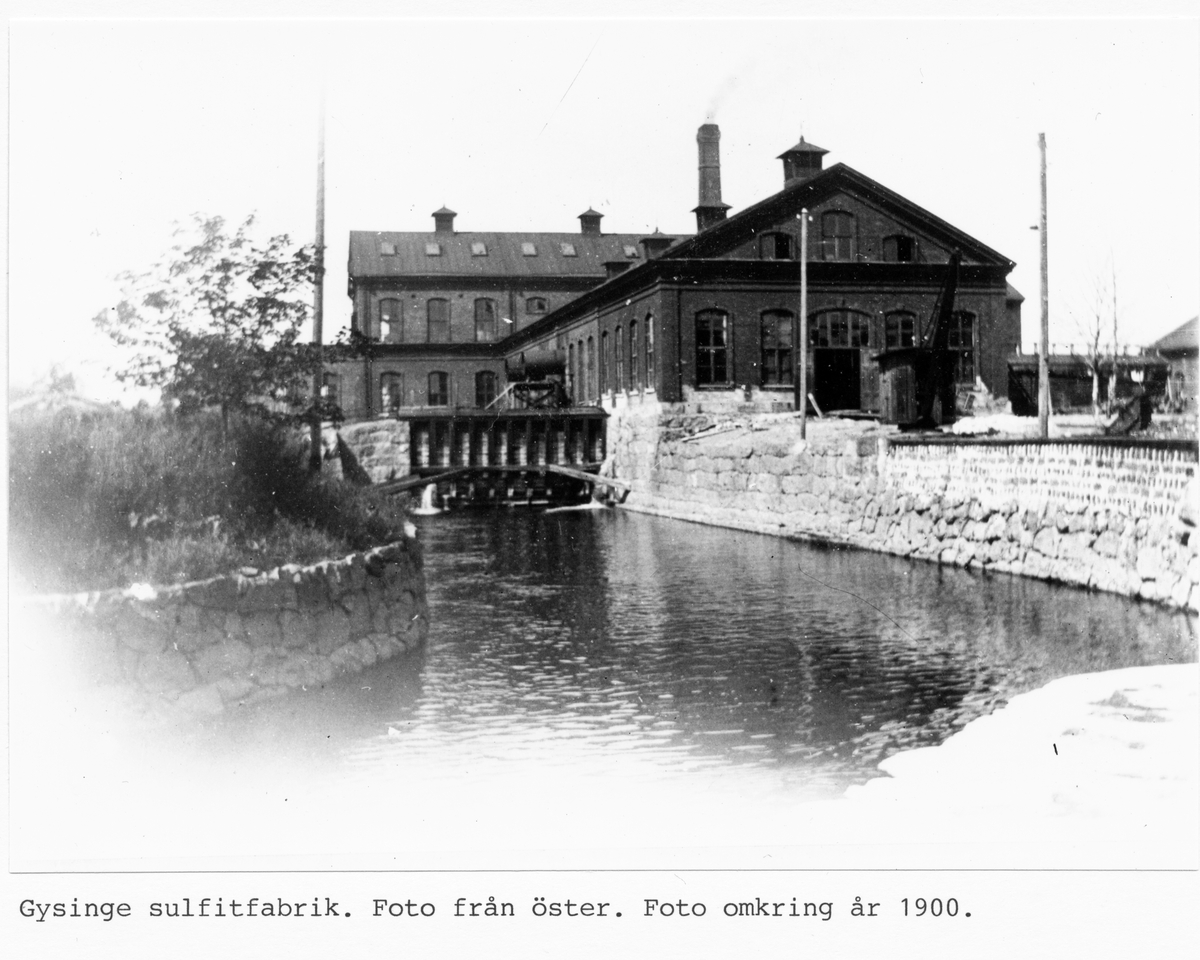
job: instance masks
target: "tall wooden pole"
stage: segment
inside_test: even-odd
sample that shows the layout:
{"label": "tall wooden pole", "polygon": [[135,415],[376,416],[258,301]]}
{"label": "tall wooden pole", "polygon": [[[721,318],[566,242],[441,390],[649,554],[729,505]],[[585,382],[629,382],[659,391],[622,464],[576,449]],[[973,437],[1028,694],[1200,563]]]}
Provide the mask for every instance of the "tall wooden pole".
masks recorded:
{"label": "tall wooden pole", "polygon": [[[325,103],[323,86],[320,97],[318,126],[316,217],[313,328],[313,341],[316,347],[317,365],[314,375],[313,394],[315,404],[319,404],[322,398],[324,370],[323,363],[323,286],[325,243]],[[316,472],[321,469],[321,444],[322,424],[320,416],[314,416],[311,431],[310,467]]]}
{"label": "tall wooden pole", "polygon": [[808,247],[808,212],[805,207],[801,212],[800,253],[800,269],[801,273],[800,294],[800,310],[798,319],[794,327],[794,340],[799,358],[793,373],[795,388],[795,407],[800,413],[800,434],[802,439],[806,438],[807,412],[807,273]]}
{"label": "tall wooden pole", "polygon": [[1109,409],[1111,410],[1115,403],[1118,378],[1118,357],[1119,353],[1118,340],[1117,288],[1115,268],[1115,258],[1112,262],[1112,297],[1113,349],[1113,355],[1109,389]]}
{"label": "tall wooden pole", "polygon": [[1047,190],[1046,142],[1044,133],[1039,133],[1039,147],[1041,158],[1040,190],[1041,196],[1040,233],[1040,264],[1041,298],[1038,403],[1039,435],[1043,438],[1048,438],[1050,407],[1049,349],[1048,286]]}

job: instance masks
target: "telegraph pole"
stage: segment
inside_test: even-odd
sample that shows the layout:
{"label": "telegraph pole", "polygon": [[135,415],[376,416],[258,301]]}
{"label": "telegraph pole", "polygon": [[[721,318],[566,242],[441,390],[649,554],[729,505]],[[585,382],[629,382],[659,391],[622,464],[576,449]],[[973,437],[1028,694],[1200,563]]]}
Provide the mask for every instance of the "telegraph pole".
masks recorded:
{"label": "telegraph pole", "polygon": [[1115,405],[1118,378],[1118,324],[1117,301],[1117,283],[1114,258],[1112,262],[1112,286],[1113,356],[1109,390],[1109,410]]}
{"label": "telegraph pole", "polygon": [[793,372],[794,392],[794,408],[800,411],[800,435],[802,439],[806,438],[807,412],[807,296],[808,212],[805,207],[801,212],[800,251],[800,269],[801,273],[800,294],[800,311],[798,319],[793,325],[793,340],[798,352],[799,359]]}
{"label": "telegraph pole", "polygon": [[1041,158],[1040,190],[1041,196],[1040,233],[1040,270],[1041,292],[1039,370],[1038,409],[1040,438],[1049,438],[1050,396],[1049,359],[1048,274],[1047,198],[1046,142],[1044,133],[1039,133],[1039,147]]}
{"label": "telegraph pole", "polygon": [[325,98],[322,85],[319,108],[318,127],[316,218],[313,328],[313,342],[316,348],[317,362],[313,385],[314,411],[311,433],[310,467],[315,473],[321,469],[321,449],[322,419],[318,411],[322,397],[323,381],[323,286],[325,243]]}

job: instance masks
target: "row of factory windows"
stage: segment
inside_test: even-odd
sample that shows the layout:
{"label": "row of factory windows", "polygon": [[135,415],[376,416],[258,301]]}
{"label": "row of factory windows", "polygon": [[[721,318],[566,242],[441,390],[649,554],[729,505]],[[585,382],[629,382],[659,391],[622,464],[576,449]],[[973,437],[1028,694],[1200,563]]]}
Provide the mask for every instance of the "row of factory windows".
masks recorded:
{"label": "row of factory windows", "polygon": [[[594,335],[568,344],[566,363],[566,388],[576,400],[593,399],[613,390],[635,392],[655,386],[655,323],[651,313],[641,323],[636,319],[600,334],[598,351]],[[808,332],[809,349],[885,350],[915,346],[919,331],[917,317],[909,311],[898,310],[884,314],[882,329],[872,333],[873,317],[856,309],[840,308],[817,312],[810,317]],[[732,382],[732,319],[728,311],[709,309],[695,314],[696,386],[729,386]],[[766,310],[759,316],[759,370],[761,387],[791,386],[794,374],[794,314],[785,310]],[[445,371],[428,372],[422,396],[415,384],[405,397],[403,375],[392,371],[382,374],[379,383],[380,408],[385,411],[405,406],[449,406],[451,377]],[[975,382],[976,317],[966,310],[953,313],[946,342],[955,359],[955,380],[961,383]],[[475,406],[487,407],[497,396],[497,376],[489,370],[474,374]],[[326,373],[325,397],[337,402],[338,376]]]}
{"label": "row of factory windows", "polygon": [[[654,385],[654,317],[648,314],[640,326],[637,320],[600,334],[598,356],[593,336],[568,345],[567,370],[568,390],[582,398],[594,398],[614,390],[635,392]],[[883,316],[882,343],[873,343],[871,315],[844,308],[817,312],[810,319],[808,335],[810,349],[894,349],[915,346],[918,334],[917,317],[909,311],[894,311]],[[729,313],[721,310],[700,310],[695,316],[696,380],[697,386],[729,386],[732,382],[732,321]],[[761,387],[786,386],[793,384],[794,314],[784,310],[767,310],[759,318],[759,371]],[[956,380],[965,383],[975,382],[976,323],[974,315],[960,310],[952,316],[947,343],[955,358]]]}
{"label": "row of factory windows", "polygon": [[647,314],[641,323],[634,318],[626,327],[618,323],[611,337],[608,331],[601,332],[598,358],[595,338],[591,336],[568,345],[567,366],[567,392],[577,400],[594,399],[611,391],[637,392],[655,387],[655,326],[653,314]]}
{"label": "row of factory windows", "polygon": [[[882,325],[882,342],[878,342],[879,330],[872,334],[873,318],[868,314],[852,309],[841,308],[821,311],[810,316],[808,327],[808,347],[813,350],[834,349],[874,349],[880,351],[916,346],[919,329],[916,316],[909,311],[897,310],[885,314]],[[731,317],[727,311],[702,310],[695,316],[696,382],[698,386],[729,385],[732,379]],[[793,384],[794,314],[784,310],[767,310],[760,315],[760,386],[780,386]],[[951,316],[947,344],[955,359],[956,381],[973,384],[975,377],[976,320],[974,314],[959,310]]]}
{"label": "row of factory windows", "polygon": [[[854,214],[846,211],[834,210],[821,214],[821,258],[826,261],[853,261],[858,259],[859,251],[857,224]],[[769,260],[792,260],[797,258],[798,244],[794,235],[779,230],[759,234],[759,258]],[[882,238],[882,261],[901,263],[917,261],[917,243],[915,238],[908,235],[897,234]]]}
{"label": "row of factory windows", "polygon": [[[408,394],[405,393],[405,378],[402,373],[389,371],[381,374],[378,381],[378,409],[383,412],[394,412],[403,407],[442,407],[451,405],[451,375],[444,371],[432,371],[423,377],[415,377],[410,380]],[[476,407],[487,408],[498,396],[498,376],[492,371],[485,370],[474,373],[474,398]],[[333,372],[325,372],[322,396],[327,403],[337,406],[341,400],[341,376]],[[456,401],[461,405],[463,397]]]}
{"label": "row of factory windows", "polygon": [[[376,336],[383,343],[451,343],[451,300],[444,298],[431,298],[425,301],[425,316],[422,324],[419,317],[411,317],[406,328],[403,301],[397,298],[385,298],[378,302]],[[474,302],[474,330],[476,342],[491,342],[501,337],[500,323],[511,324],[513,319],[500,316],[496,300],[489,298],[477,298]],[[547,311],[546,297],[532,296],[524,299],[525,314],[538,317]]]}

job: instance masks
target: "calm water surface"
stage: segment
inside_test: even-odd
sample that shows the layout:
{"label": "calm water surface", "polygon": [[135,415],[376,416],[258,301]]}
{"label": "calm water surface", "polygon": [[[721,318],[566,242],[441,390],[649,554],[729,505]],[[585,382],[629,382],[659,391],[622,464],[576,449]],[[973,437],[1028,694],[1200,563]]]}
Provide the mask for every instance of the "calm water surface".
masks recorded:
{"label": "calm water surface", "polygon": [[707,781],[715,777],[798,797],[828,797],[875,774],[878,762],[895,751],[936,744],[1012,696],[1064,675],[1196,659],[1194,620],[1144,604],[1001,575],[987,576],[869,553],[832,549],[619,511],[551,512],[511,509],[422,517],[432,626],[426,654],[349,679],[320,692],[290,698],[229,722],[224,738],[249,742],[269,739],[276,757],[318,753],[349,781],[408,777],[486,780],[487,773],[567,778],[588,774]]}

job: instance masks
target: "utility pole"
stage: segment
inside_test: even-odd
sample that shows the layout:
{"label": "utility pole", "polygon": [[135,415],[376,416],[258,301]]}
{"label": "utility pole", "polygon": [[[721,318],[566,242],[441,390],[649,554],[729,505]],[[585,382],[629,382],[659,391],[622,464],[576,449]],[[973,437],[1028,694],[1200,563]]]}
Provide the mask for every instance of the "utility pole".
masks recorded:
{"label": "utility pole", "polygon": [[807,271],[808,249],[808,210],[803,208],[800,215],[801,222],[800,241],[800,307],[799,316],[793,325],[793,340],[798,352],[798,361],[793,372],[794,392],[794,408],[800,412],[800,435],[802,439],[806,438],[807,414]]}
{"label": "utility pole", "polygon": [[313,342],[316,348],[317,362],[313,385],[314,411],[311,433],[310,467],[315,473],[321,469],[322,418],[318,412],[322,396],[324,368],[323,363],[323,286],[325,243],[325,97],[322,85],[319,108],[318,128],[316,219],[313,328]]}
{"label": "utility pole", "polygon": [[1109,390],[1109,408],[1112,409],[1115,404],[1118,379],[1118,324],[1117,301],[1117,285],[1114,259],[1112,263],[1112,284],[1113,336],[1113,356]]}
{"label": "utility pole", "polygon": [[1040,264],[1041,298],[1038,406],[1039,434],[1043,439],[1049,436],[1050,395],[1049,356],[1048,275],[1047,198],[1046,142],[1044,133],[1039,133],[1039,146],[1041,158],[1040,190],[1041,194],[1040,234],[1041,256]]}

